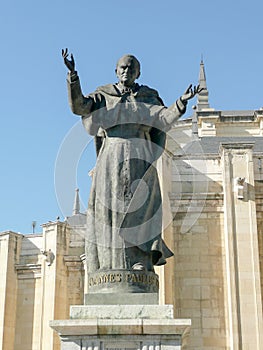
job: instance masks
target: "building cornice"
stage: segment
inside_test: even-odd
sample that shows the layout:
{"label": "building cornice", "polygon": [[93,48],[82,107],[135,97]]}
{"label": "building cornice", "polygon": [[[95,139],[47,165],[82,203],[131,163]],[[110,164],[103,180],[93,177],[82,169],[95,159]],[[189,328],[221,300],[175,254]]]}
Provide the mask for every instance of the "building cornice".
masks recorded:
{"label": "building cornice", "polygon": [[30,279],[41,278],[41,264],[16,264],[15,267],[17,273],[18,279]]}

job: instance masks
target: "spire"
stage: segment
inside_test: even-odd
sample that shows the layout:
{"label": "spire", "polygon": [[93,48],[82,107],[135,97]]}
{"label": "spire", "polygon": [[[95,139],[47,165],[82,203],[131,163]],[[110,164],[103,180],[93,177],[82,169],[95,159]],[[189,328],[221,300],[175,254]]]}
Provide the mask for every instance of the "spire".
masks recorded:
{"label": "spire", "polygon": [[210,108],[208,98],[208,92],[207,88],[205,70],[204,65],[203,58],[201,58],[200,68],[199,75],[199,82],[200,88],[204,89],[198,94],[197,103],[197,110],[199,111],[203,109]]}
{"label": "spire", "polygon": [[73,210],[72,215],[76,215],[80,214],[80,204],[79,195],[79,191],[78,187],[75,191],[75,197]]}

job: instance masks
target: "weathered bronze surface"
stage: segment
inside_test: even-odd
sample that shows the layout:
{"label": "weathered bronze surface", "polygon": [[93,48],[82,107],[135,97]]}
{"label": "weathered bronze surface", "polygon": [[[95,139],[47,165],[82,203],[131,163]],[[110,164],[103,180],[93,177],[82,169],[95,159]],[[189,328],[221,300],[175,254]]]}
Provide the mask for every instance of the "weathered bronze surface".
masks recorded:
{"label": "weathered bronze surface", "polygon": [[158,176],[155,165],[157,160],[161,155],[165,146],[166,133],[172,125],[186,110],[187,101],[200,92],[199,86],[189,86],[184,94],[169,108],[165,107],[157,91],[146,86],[135,83],[140,74],[140,63],[133,55],[126,55],[119,59],[116,68],[118,83],[101,86],[94,92],[85,97],[82,92],[78,75],[75,69],[73,54],[69,60],[67,49],[62,51],[64,62],[69,70],[67,79],[69,98],[69,103],[73,113],[82,116],[83,124],[89,134],[94,135],[98,157],[96,167],[94,171],[87,213],[86,254],[87,269],[90,274],[99,271],[108,271],[116,269],[154,271],[153,265],[165,264],[165,259],[173,255],[161,238],[162,226],[162,200]]}

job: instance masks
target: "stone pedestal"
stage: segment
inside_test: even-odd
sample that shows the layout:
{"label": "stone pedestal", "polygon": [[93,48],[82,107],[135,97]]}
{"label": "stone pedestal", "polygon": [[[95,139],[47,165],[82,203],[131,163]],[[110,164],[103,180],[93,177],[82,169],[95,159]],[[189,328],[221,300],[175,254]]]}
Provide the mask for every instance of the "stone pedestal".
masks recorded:
{"label": "stone pedestal", "polygon": [[50,326],[60,335],[61,343],[61,350],[146,350],[176,350],[183,349],[190,330],[191,320],[185,319],[173,319],[173,305],[92,305],[88,306],[84,306],[72,306],[70,314],[71,320],[57,320],[50,322]]}
{"label": "stone pedestal", "polygon": [[103,271],[87,274],[87,292],[84,296],[84,301],[85,305],[123,305],[127,304],[132,305],[141,305],[158,304],[159,278],[157,274],[147,271],[143,271],[114,269],[107,271]]}
{"label": "stone pedestal", "polygon": [[191,320],[178,320],[174,319],[173,305],[158,305],[158,294],[159,284],[158,275],[152,272],[128,270],[112,270],[96,272],[88,275],[88,287],[85,296],[85,305],[79,305],[71,306],[69,320],[54,320],[49,325],[59,334],[61,341],[61,350],[171,350],[177,350],[182,349],[190,330]]}

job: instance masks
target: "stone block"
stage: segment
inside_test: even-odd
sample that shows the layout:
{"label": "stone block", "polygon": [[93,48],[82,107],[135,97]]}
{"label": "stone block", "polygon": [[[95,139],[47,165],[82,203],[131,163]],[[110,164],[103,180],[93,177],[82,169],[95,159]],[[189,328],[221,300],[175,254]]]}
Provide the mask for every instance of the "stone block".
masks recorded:
{"label": "stone block", "polygon": [[59,335],[74,336],[79,335],[77,336],[86,335],[94,335],[94,336],[98,334],[98,330],[97,321],[95,320],[81,320],[77,319],[79,320],[54,320],[49,322],[51,328],[55,330]]}
{"label": "stone block", "polygon": [[[62,350],[74,349],[79,350],[82,348],[77,346],[70,348],[69,346],[70,342],[79,346],[86,343],[88,344],[101,342],[101,349],[121,349],[128,348],[133,350],[138,349],[134,342],[139,342],[142,344],[140,349],[146,347],[157,350],[159,346],[163,346],[164,350],[168,346],[169,349],[176,349],[172,346],[178,346],[181,350],[182,338],[188,337],[191,321],[187,319],[168,319],[164,320],[158,319],[153,320],[145,319],[124,319],[120,320],[108,319],[98,319],[96,320],[77,320],[55,321],[50,321],[50,326],[59,333],[62,344]],[[125,347],[123,343],[131,342],[135,345]],[[110,344],[116,346],[109,347]]]}
{"label": "stone block", "polygon": [[181,341],[181,336],[177,335],[169,336],[169,335],[158,337],[160,336],[148,336],[142,337],[127,335],[129,336],[121,336],[116,339],[116,337],[107,336],[101,337],[97,340],[95,340],[89,336],[80,338],[76,337],[61,337],[61,350],[80,350],[84,349],[93,350],[182,350]]}
{"label": "stone block", "polygon": [[181,335],[183,334],[190,329],[191,324],[191,320],[187,319],[174,319],[160,320],[162,319],[149,320],[145,319],[142,324],[143,328],[143,333],[146,334],[174,334]]}
{"label": "stone block", "polygon": [[113,319],[117,320],[124,319],[173,319],[173,305],[94,305],[84,306],[71,306],[70,313],[70,319]]}
{"label": "stone block", "polygon": [[62,341],[61,344],[61,350],[80,350],[81,348],[81,340],[76,340],[72,341],[70,340],[68,341]]}
{"label": "stone block", "polygon": [[85,305],[153,305],[151,304],[157,305],[159,297],[158,293],[87,293],[84,297],[85,301]]}
{"label": "stone block", "polygon": [[71,306],[71,320],[50,321],[50,326],[60,335],[62,347],[61,350],[80,350],[84,348],[91,350],[149,350],[178,350],[182,349],[183,339],[187,338],[189,334],[191,324],[191,320],[187,319],[173,319],[173,305],[86,305],[84,306]]}
{"label": "stone block", "polygon": [[128,335],[141,334],[142,330],[142,323],[143,323],[142,319],[117,319],[119,320],[113,319],[98,319],[97,321],[98,331],[98,335]]}

